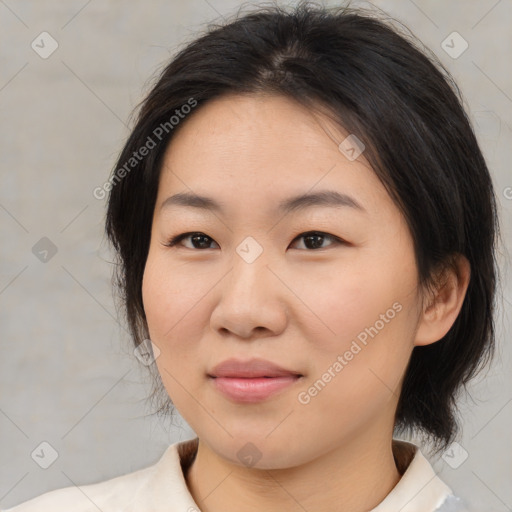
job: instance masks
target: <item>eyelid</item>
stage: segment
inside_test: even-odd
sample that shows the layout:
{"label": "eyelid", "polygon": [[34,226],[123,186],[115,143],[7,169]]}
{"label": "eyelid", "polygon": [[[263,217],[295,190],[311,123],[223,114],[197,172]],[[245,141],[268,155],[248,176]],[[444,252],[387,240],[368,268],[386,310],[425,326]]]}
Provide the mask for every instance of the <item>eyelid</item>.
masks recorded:
{"label": "eyelid", "polygon": [[[184,239],[194,235],[203,235],[210,239],[214,242],[214,239],[205,233],[201,232],[184,232],[173,237],[166,243],[162,244],[168,247],[173,247],[177,245]],[[201,251],[202,250],[204,251],[205,249],[196,249],[192,248],[191,250]],[[191,248],[183,247],[186,249],[190,249]]]}
{"label": "eyelid", "polygon": [[[327,232],[316,230],[310,230],[308,231],[303,231],[297,234],[292,240],[292,242],[298,239],[313,235],[321,235],[325,238],[330,239],[333,243],[325,247],[317,249],[300,249],[301,251],[310,252],[318,252],[333,246],[340,245],[351,245],[341,238]],[[167,247],[176,247],[182,240],[194,235],[202,235],[211,240],[218,245],[212,237],[203,232],[185,232],[172,237],[167,243],[161,244]],[[199,249],[180,246],[180,247],[196,251],[205,251],[208,249]]]}
{"label": "eyelid", "polygon": [[347,244],[344,240],[336,236],[329,233],[317,230],[311,230],[309,231],[302,232],[298,234],[293,238],[292,243],[299,239],[303,238],[307,236],[320,235],[325,239],[330,239],[331,243],[326,247],[321,248],[317,249],[299,249],[307,252],[318,252],[331,247],[342,244]]}

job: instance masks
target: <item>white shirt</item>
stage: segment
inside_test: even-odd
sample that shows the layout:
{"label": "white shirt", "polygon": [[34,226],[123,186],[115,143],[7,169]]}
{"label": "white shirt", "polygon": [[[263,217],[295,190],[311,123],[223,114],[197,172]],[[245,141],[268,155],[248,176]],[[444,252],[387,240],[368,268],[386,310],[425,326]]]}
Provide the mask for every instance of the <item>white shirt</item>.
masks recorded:
{"label": "white shirt", "polygon": [[[153,465],[134,472],[101,482],[77,487],[73,486],[50,491],[9,509],[4,509],[3,512],[99,512],[192,512],[200,512],[200,509],[189,492],[183,470],[189,466],[196,454],[198,441],[197,437],[193,439],[174,443],[168,447],[160,459]],[[454,496],[451,490],[436,474],[428,461],[414,444],[393,439],[393,451],[398,468],[402,475],[398,483],[378,506],[369,512],[467,512],[460,500]]]}

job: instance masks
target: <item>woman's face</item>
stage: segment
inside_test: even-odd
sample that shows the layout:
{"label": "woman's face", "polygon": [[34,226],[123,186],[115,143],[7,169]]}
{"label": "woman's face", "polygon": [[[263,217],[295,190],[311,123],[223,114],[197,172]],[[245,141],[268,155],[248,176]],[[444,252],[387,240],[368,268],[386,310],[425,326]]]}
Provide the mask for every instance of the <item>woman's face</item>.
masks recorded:
{"label": "woman's face", "polygon": [[[405,220],[362,155],[355,159],[349,142],[337,147],[348,136],[330,121],[281,96],[228,96],[208,102],[186,119],[165,153],[153,221],[150,248],[143,279],[143,299],[151,340],[161,351],[156,363],[168,393],[179,412],[204,443],[219,456],[240,465],[251,459],[264,468],[292,467],[344,446],[363,446],[375,439],[390,439],[402,379],[413,348],[420,310],[413,244]],[[243,362],[259,357],[300,375],[277,378],[244,379],[210,377],[216,365],[232,357]],[[279,205],[297,196],[322,192],[335,193],[352,198],[338,203],[295,202],[295,208],[279,210]],[[174,194],[193,194],[210,198],[219,208],[200,207],[200,203],[164,202]],[[173,237],[190,231],[194,233],[172,246],[166,246]],[[220,390],[222,381],[232,395]],[[278,390],[268,395],[269,386]],[[244,382],[254,389],[245,391]]]}

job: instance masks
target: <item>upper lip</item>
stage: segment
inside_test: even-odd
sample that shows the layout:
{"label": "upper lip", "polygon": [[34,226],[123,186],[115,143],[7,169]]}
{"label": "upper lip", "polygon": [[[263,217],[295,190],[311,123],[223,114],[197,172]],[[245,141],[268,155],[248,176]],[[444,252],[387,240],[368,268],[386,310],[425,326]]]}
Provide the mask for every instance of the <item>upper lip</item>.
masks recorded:
{"label": "upper lip", "polygon": [[281,367],[279,365],[263,359],[255,358],[245,361],[231,358],[216,365],[208,374],[211,377],[234,377],[246,378],[265,377],[276,377],[293,375],[302,376],[299,372]]}

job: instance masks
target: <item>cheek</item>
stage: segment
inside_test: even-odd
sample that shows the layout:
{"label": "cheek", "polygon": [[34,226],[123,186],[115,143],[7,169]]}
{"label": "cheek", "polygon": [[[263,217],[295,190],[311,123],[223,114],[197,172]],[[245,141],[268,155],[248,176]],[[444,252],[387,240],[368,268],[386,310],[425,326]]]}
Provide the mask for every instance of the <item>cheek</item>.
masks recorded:
{"label": "cheek", "polygon": [[148,257],[143,279],[142,288],[143,303],[151,338],[159,347],[163,355],[169,353],[182,355],[194,348],[194,341],[197,337],[195,331],[202,329],[201,319],[201,302],[209,290],[207,285],[201,286],[201,282],[205,283],[197,273],[192,276],[182,268],[170,268],[163,258],[153,257]]}
{"label": "cheek", "polygon": [[204,313],[205,302],[201,300],[208,291],[202,289],[196,276],[190,276],[181,268],[169,268],[168,262],[148,257],[142,285],[143,300],[150,338],[160,349],[160,355],[155,362],[167,393],[179,411],[190,409],[190,396],[196,394],[204,379],[205,368],[200,357],[202,333],[204,332]]}
{"label": "cheek", "polygon": [[407,365],[413,347],[412,342],[415,324],[415,296],[411,292],[415,285],[415,266],[391,264],[386,258],[372,259],[372,264],[360,258],[360,265],[353,265],[349,268],[338,267],[336,272],[330,272],[321,279],[302,280],[301,291],[311,304],[311,313],[301,326],[302,332],[308,332],[313,364],[313,370],[307,383],[312,386],[319,379],[318,388],[322,395],[318,403],[335,403],[352,404],[353,410],[358,410],[365,402],[370,410],[395,397],[399,392],[399,384]]}
{"label": "cheek", "polygon": [[301,307],[305,313],[294,315],[294,320],[301,323],[300,327],[305,333],[309,331],[309,338],[314,341],[315,347],[329,352],[340,350],[350,345],[350,341],[378,322],[378,327],[382,327],[381,315],[385,315],[385,319],[393,321],[398,314],[392,305],[402,301],[404,295],[401,289],[405,285],[374,263],[370,265],[362,261],[357,265],[352,264],[346,268],[338,263],[324,273],[295,278],[292,282],[297,283],[293,289],[297,296],[307,307]]}
{"label": "cheek", "polygon": [[[407,341],[409,336],[409,325],[404,308],[397,312],[396,309],[382,310],[388,322],[375,317],[374,312],[382,309],[378,307],[364,314],[356,310],[357,316],[347,315],[340,317],[337,325],[339,334],[337,342],[325,343],[311,347],[310,360],[315,362],[298,399],[302,405],[298,407],[310,418],[322,418],[322,428],[332,429],[333,435],[337,432],[346,432],[373,420],[385,411],[392,411],[400,393],[400,384],[409,360],[412,348],[411,344]],[[329,418],[330,427],[326,427],[325,417]]]}

